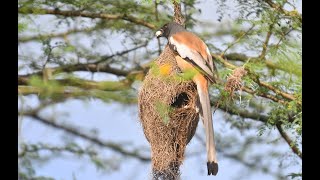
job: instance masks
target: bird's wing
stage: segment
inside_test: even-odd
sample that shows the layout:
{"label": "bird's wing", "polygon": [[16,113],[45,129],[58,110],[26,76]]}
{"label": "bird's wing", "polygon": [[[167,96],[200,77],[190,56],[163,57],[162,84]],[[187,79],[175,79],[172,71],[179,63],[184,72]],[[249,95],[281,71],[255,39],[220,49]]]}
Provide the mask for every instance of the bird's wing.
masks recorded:
{"label": "bird's wing", "polygon": [[189,62],[204,73],[204,74],[210,81],[215,82],[214,73],[214,65],[212,59],[212,57],[208,48],[204,42],[198,37],[192,33],[190,32],[180,32],[175,34],[169,38],[169,42],[171,46],[174,46],[174,48],[182,58]]}

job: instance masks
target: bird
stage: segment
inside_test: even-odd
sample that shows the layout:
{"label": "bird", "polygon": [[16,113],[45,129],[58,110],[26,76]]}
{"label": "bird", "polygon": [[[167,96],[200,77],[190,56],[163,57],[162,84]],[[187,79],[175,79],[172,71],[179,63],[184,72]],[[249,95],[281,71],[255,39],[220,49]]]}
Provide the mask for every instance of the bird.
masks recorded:
{"label": "bird", "polygon": [[215,146],[213,125],[212,118],[212,114],[210,102],[208,89],[209,87],[209,83],[216,83],[217,77],[216,71],[216,67],[213,62],[212,57],[209,50],[207,46],[198,36],[193,33],[188,31],[181,25],[175,22],[170,22],[163,25],[160,29],[156,31],[155,35],[157,38],[164,37],[168,40],[168,45],[176,54],[175,58],[178,66],[182,72],[186,72],[191,71],[196,72],[192,78],[192,81],[196,84],[198,96],[200,101],[199,110],[200,108],[199,114],[202,121],[204,125],[206,137],[207,165],[208,175],[216,175],[218,172],[218,165]]}

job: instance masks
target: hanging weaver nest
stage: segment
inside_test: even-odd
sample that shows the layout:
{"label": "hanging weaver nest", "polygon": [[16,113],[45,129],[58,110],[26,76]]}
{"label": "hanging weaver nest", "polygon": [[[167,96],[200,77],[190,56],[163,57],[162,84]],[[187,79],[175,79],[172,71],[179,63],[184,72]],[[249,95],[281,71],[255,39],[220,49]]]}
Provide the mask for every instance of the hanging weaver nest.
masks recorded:
{"label": "hanging weaver nest", "polygon": [[229,76],[228,76],[226,84],[224,90],[230,93],[230,97],[233,97],[234,93],[234,91],[240,90],[242,87],[243,86],[242,81],[242,77],[246,75],[247,73],[247,71],[243,68],[245,67],[239,67],[235,69],[234,69],[233,73]]}
{"label": "hanging weaver nest", "polygon": [[151,154],[153,174],[153,178],[158,179],[175,179],[179,174],[179,167],[182,163],[184,158],[184,153],[186,146],[194,135],[199,119],[198,112],[196,106],[198,99],[196,86],[192,81],[188,81],[177,78],[178,77],[179,69],[176,63],[175,56],[167,45],[164,50],[146,76],[143,84],[140,90],[138,99],[140,120],[146,137],[151,147]]}

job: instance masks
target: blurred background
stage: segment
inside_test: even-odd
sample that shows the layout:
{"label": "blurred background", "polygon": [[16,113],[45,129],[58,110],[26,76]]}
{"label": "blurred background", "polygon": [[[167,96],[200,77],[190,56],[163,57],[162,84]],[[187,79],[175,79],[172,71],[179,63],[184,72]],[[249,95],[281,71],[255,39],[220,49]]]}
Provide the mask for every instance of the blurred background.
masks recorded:
{"label": "blurred background", "polygon": [[[151,179],[150,147],[144,136],[138,116],[137,94],[150,65],[160,54],[167,42],[165,38],[157,40],[154,35],[156,30],[173,19],[173,8],[172,1],[150,0],[18,0],[18,173],[21,180],[39,179],[76,180],[117,179],[122,180]],[[232,93],[226,91],[224,85],[213,85],[210,90],[212,104],[220,103],[214,114],[213,119],[218,154],[219,172],[216,177],[207,176],[206,161],[205,135],[203,125],[199,123],[196,134],[187,147],[184,162],[181,168],[181,179],[262,180],[285,179],[302,179],[302,149],[301,142],[302,120],[302,71],[301,66],[302,19],[301,0],[180,0],[182,12],[185,18],[186,28],[198,35],[205,41],[213,55],[221,79],[225,82],[234,76],[234,70],[243,66],[249,73],[241,78],[240,88]]]}

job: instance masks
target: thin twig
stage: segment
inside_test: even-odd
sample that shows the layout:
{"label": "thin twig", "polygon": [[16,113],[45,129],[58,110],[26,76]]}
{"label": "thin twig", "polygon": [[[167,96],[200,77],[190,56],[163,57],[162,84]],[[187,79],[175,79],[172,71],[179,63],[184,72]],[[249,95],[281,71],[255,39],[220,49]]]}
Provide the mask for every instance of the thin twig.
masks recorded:
{"label": "thin twig", "polygon": [[274,24],[271,24],[269,27],[269,31],[267,33],[265,41],[264,41],[262,50],[260,56],[259,54],[259,59],[261,59],[261,60],[265,58],[267,50],[268,45],[269,43],[270,37],[271,37]]}
{"label": "thin twig", "polygon": [[219,55],[223,57],[227,50],[229,49],[240,41],[241,39],[247,35],[248,35],[248,34],[255,26],[256,25],[252,25],[248,30],[240,35],[235,41],[228,45],[228,47]]}

